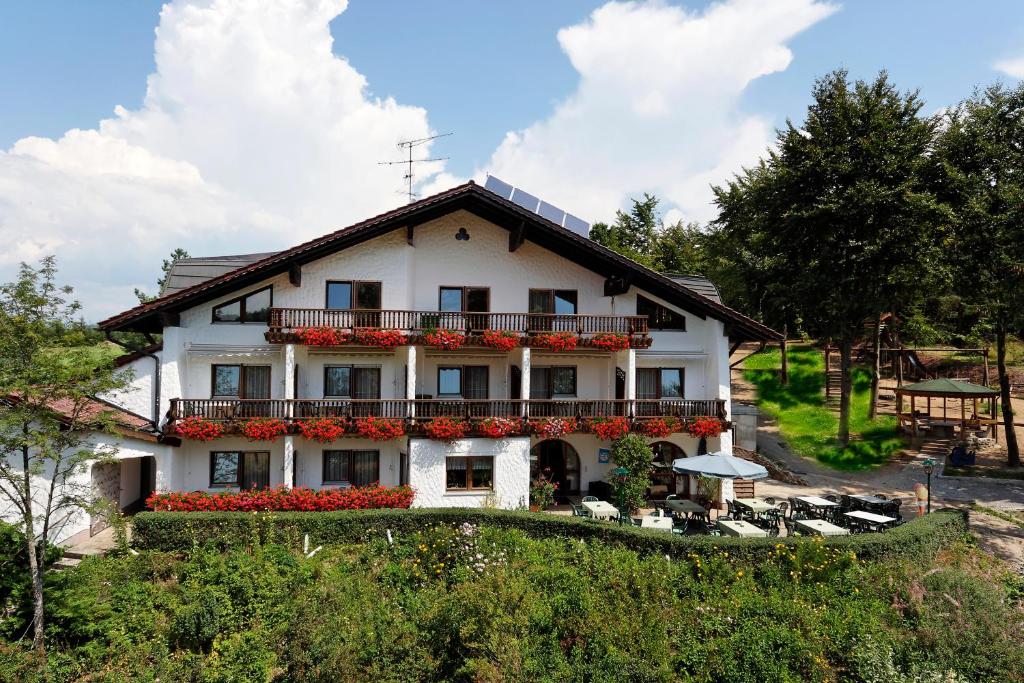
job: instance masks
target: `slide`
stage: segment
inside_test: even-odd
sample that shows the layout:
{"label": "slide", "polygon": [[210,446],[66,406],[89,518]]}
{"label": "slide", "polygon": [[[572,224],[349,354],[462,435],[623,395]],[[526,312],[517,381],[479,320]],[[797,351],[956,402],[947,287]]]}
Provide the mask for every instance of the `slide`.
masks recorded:
{"label": "slide", "polygon": [[905,349],[904,354],[910,368],[917,378],[922,379],[926,379],[930,376],[926,368],[925,368],[914,350]]}

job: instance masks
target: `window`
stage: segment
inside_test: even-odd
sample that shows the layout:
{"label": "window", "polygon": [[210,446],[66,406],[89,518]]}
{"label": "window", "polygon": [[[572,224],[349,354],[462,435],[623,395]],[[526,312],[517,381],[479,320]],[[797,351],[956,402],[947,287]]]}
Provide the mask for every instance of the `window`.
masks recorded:
{"label": "window", "polygon": [[685,374],[683,368],[637,368],[637,399],[663,399],[684,398],[684,380]]}
{"label": "window", "polygon": [[555,366],[551,367],[532,367],[530,382],[530,399],[547,399],[557,397],[575,397],[577,392],[577,368],[573,366]]}
{"label": "window", "polygon": [[448,491],[471,490],[493,490],[493,476],[494,456],[458,456],[446,458],[446,487]]}
{"label": "window", "polygon": [[488,399],[489,368],[485,366],[447,366],[438,368],[438,396],[459,396],[465,399],[474,400],[484,400]]}
{"label": "window", "polygon": [[331,281],[327,282],[326,303],[327,309],[348,309],[379,310],[381,306],[381,283],[366,281]]}
{"label": "window", "polygon": [[479,287],[441,287],[439,295],[439,310],[443,312],[489,312],[489,288]]}
{"label": "window", "polygon": [[647,316],[650,329],[686,331],[686,321],[685,316],[662,305],[652,301],[638,294],[636,307],[637,315]]}
{"label": "window", "polygon": [[250,323],[261,323],[266,324],[269,320],[269,315],[272,304],[272,286],[257,291],[213,307],[213,322]]}
{"label": "window", "polygon": [[324,396],[363,399],[380,399],[380,368],[376,367],[344,366],[332,366],[324,367]]}
{"label": "window", "polygon": [[576,290],[559,290],[531,289],[529,293],[529,313],[563,314],[570,315],[577,313],[578,294]]}
{"label": "window", "polygon": [[270,399],[271,366],[243,365],[227,365],[213,364],[212,369],[212,385],[211,398]]}
{"label": "window", "polygon": [[324,450],[323,455],[323,467],[322,484],[347,484],[353,486],[367,486],[379,480],[379,451],[373,450]]}
{"label": "window", "polygon": [[224,452],[211,452],[210,467],[210,488],[238,487],[245,489],[261,489],[269,486],[269,452],[243,452],[228,451]]}

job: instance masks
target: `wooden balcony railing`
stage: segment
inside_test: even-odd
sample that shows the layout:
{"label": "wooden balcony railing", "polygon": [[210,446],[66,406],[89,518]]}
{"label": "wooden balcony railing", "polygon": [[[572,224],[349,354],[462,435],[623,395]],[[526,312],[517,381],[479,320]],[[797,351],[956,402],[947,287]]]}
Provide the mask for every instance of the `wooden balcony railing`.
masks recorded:
{"label": "wooden balcony railing", "polygon": [[274,418],[291,421],[320,417],[378,417],[421,420],[437,417],[457,417],[465,419],[496,417],[520,417],[535,418],[556,417],[597,418],[623,416],[640,418],[673,417],[684,419],[705,415],[726,419],[724,400],[711,399],[701,400],[679,399],[649,400],[525,400],[503,399],[490,400],[402,399],[239,399],[172,399],[168,419],[169,423],[194,416],[216,421],[242,421],[253,418]]}
{"label": "wooden balcony railing", "polygon": [[346,330],[361,328],[395,329],[408,333],[415,333],[430,329],[447,329],[463,331],[468,334],[479,333],[486,329],[507,330],[525,335],[556,331],[568,331],[582,336],[603,333],[615,333],[645,337],[648,333],[648,318],[644,316],[618,316],[612,315],[455,312],[386,310],[350,310],[291,308],[271,308],[269,330],[271,334],[287,334],[301,328],[328,327]]}

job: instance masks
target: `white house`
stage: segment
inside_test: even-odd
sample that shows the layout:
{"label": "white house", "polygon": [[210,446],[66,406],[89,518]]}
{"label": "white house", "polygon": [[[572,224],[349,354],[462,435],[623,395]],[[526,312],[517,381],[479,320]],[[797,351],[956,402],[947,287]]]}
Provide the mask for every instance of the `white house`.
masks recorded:
{"label": "white house", "polygon": [[[599,491],[609,471],[608,444],[591,431],[594,420],[622,417],[637,426],[659,417],[676,418],[683,427],[696,416],[711,416],[727,428],[706,448],[730,451],[730,346],[746,340],[777,341],[781,335],[721,304],[712,285],[699,278],[669,277],[653,272],[587,239],[580,221],[499,182],[482,187],[471,182],[278,253],[179,261],[172,270],[162,297],[101,322],[102,330],[162,334],[162,343],[123,359],[136,375],[132,391],[104,398],[152,420],[160,436],[151,452],[156,488],[163,490],[218,490],[258,486],[412,485],[418,506],[525,505],[532,474],[548,468],[564,496]],[[328,444],[303,438],[299,425],[317,418],[332,418],[350,429],[367,415],[397,420],[406,434],[383,443],[349,433]],[[380,348],[360,336],[336,345],[311,344],[306,331],[329,329],[345,334],[383,329],[401,335],[396,348]],[[698,453],[699,441],[684,430],[650,440],[662,462]],[[281,420],[289,432],[274,440],[252,442],[237,432],[246,421],[258,418]],[[449,443],[428,438],[423,432],[433,418],[451,416],[466,424],[466,436]],[[211,442],[182,438],[179,427],[189,417],[222,425],[227,433]],[[480,420],[493,417],[523,420],[523,432],[496,439],[480,434]],[[652,494],[689,493],[689,485],[664,470],[652,484]],[[436,328],[465,334],[459,349],[432,346],[425,333]],[[576,427],[555,439],[536,433],[548,418],[562,418]],[[518,343],[509,351],[485,344],[486,332],[504,331]],[[546,335],[560,332],[573,339],[576,348],[557,351],[543,345]],[[614,350],[601,347],[602,340],[629,347]]]}

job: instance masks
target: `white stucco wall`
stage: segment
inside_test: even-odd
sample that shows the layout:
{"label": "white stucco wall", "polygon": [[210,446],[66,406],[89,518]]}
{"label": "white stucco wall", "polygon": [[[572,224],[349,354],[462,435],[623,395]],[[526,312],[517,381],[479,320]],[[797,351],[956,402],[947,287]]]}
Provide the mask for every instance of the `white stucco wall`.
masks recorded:
{"label": "white stucco wall", "polygon": [[481,507],[488,498],[487,492],[446,492],[446,456],[494,455],[494,491],[491,497],[498,506],[509,510],[529,503],[529,459],[530,439],[525,436],[505,439],[468,438],[449,444],[422,438],[409,438],[410,482],[416,493],[414,507]]}
{"label": "white stucco wall", "polygon": [[[131,412],[149,419],[153,419],[153,393],[155,389],[155,380],[157,364],[150,356],[145,356],[123,366],[119,371],[131,377],[129,385],[120,391],[101,394],[100,398]],[[162,352],[157,351],[155,355],[160,358]]]}

